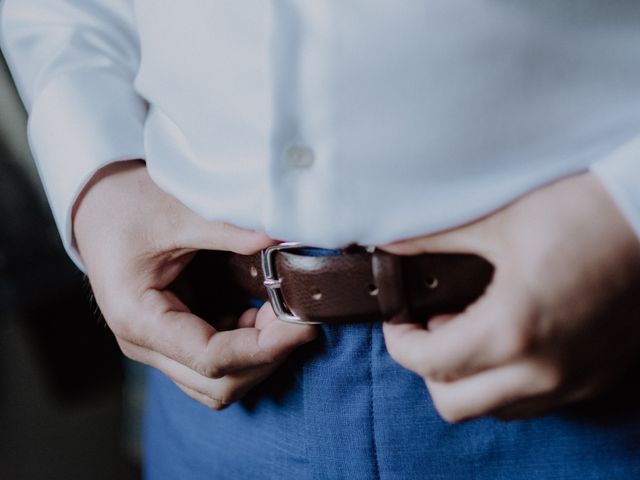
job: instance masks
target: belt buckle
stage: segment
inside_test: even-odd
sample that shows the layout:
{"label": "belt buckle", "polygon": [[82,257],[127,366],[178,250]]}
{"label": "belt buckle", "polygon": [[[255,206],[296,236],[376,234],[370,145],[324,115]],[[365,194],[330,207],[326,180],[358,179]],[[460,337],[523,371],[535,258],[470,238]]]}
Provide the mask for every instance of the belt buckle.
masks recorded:
{"label": "belt buckle", "polygon": [[291,250],[303,248],[314,248],[298,242],[284,242],[279,244],[268,247],[261,252],[261,257],[264,279],[263,283],[267,291],[270,303],[278,319],[285,322],[294,324],[311,325],[321,324],[323,322],[307,321],[296,315],[287,308],[282,297],[281,286],[281,280],[277,275],[274,259],[276,253],[285,250]]}

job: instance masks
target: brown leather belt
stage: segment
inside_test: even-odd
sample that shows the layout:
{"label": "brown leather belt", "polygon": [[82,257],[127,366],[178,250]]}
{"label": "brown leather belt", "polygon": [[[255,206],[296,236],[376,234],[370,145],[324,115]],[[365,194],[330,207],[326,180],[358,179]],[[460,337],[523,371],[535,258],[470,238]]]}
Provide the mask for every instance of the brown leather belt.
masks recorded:
{"label": "brown leather belt", "polygon": [[332,324],[379,321],[394,318],[400,321],[427,321],[432,315],[462,311],[482,294],[493,277],[494,266],[483,258],[474,254],[433,253],[411,256],[398,256],[380,250],[355,247],[331,251],[304,246],[296,243],[284,243],[267,249],[260,254],[251,256],[232,255],[230,259],[230,272],[235,283],[251,296],[270,301],[279,319],[296,323],[321,323]]}

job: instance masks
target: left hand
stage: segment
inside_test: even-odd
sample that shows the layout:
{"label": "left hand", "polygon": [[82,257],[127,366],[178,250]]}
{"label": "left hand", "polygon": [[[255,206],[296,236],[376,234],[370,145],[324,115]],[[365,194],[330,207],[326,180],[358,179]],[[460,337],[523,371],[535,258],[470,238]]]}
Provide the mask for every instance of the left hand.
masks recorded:
{"label": "left hand", "polygon": [[437,409],[444,419],[452,423],[487,414],[506,419],[532,417],[571,402],[596,397],[619,379],[640,354],[640,242],[600,183],[589,173],[562,180],[533,192],[500,211],[473,223],[444,233],[393,243],[382,248],[395,254],[412,255],[427,252],[472,252],[483,256],[495,265],[494,280],[484,295],[460,314],[430,319],[428,330],[425,324],[384,324],[384,336],[390,355],[403,366],[415,372],[424,379]]}

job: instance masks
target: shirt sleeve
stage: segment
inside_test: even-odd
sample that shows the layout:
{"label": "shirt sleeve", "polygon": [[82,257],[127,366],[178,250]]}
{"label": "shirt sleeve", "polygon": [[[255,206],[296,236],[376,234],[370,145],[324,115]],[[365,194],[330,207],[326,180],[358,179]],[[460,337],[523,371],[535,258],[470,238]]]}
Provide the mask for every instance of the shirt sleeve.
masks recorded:
{"label": "shirt sleeve", "polygon": [[606,157],[591,166],[591,171],[598,177],[614,200],[621,211],[634,230],[637,236],[640,237],[640,136],[625,144]]}
{"label": "shirt sleeve", "polygon": [[136,33],[132,0],[3,0],[0,29],[3,52],[29,115],[28,128],[29,142],[65,247],[78,267],[82,266],[73,242],[71,213],[75,200],[87,182],[101,167],[116,161],[144,158],[143,126],[147,108],[145,101],[135,92],[134,81],[139,64],[139,46]]}

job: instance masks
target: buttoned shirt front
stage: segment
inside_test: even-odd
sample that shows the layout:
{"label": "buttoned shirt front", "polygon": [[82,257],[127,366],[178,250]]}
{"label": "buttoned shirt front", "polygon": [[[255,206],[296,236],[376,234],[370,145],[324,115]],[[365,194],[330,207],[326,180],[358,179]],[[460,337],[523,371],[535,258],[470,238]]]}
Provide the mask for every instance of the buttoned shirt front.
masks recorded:
{"label": "buttoned shirt front", "polygon": [[591,168],[597,173],[634,227],[640,233],[640,4],[632,0],[565,2],[479,2],[470,0],[344,1],[217,2],[152,0],[92,0],[53,2],[46,0],[5,0],[2,18],[3,47],[30,113],[30,141],[67,246],[71,246],[70,210],[81,188],[99,167],[118,160],[144,158],[155,182],[204,217],[265,231],[273,237],[333,248],[351,243],[375,244],[452,227],[479,217],[548,182]]}

